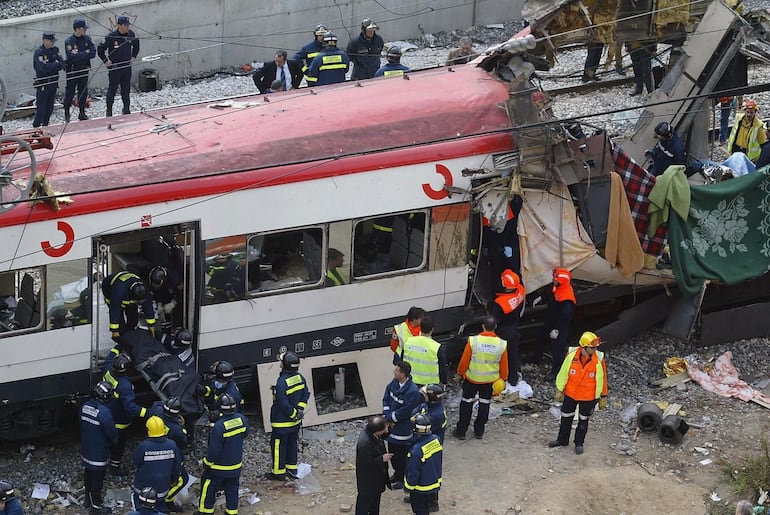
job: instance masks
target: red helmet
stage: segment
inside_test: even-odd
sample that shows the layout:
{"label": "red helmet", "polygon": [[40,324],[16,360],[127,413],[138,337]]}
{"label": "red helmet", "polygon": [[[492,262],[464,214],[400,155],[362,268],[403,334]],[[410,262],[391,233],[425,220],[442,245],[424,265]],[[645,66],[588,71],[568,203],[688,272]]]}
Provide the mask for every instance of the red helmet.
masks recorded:
{"label": "red helmet", "polygon": [[519,275],[515,272],[509,269],[507,269],[502,272],[501,277],[502,286],[507,289],[517,289],[521,283],[520,280]]}
{"label": "red helmet", "polygon": [[744,101],[742,105],[743,109],[751,109],[758,110],[758,105],[756,101],[752,99],[748,99]]}

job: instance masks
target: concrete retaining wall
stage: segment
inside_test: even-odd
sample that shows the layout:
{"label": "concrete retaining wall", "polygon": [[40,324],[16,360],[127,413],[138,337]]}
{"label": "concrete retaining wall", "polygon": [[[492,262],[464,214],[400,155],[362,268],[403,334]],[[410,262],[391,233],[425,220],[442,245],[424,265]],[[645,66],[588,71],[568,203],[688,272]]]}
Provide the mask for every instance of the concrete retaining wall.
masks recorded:
{"label": "concrete retaining wall", "polygon": [[[129,14],[134,24],[133,29],[141,39],[140,57],[161,54],[171,54],[166,58],[150,63],[137,62],[134,69],[134,83],[140,70],[147,68],[159,69],[161,81],[218,68],[271,59],[276,48],[286,48],[290,55],[312,38],[312,29],[318,23],[323,23],[338,35],[340,47],[345,48],[351,36],[357,38],[362,18],[368,16],[376,21],[385,42],[418,37],[420,33],[419,24],[428,33],[519,18],[524,0],[381,0],[269,0],[265,2],[250,0],[125,0],[89,7],[0,21],[0,75],[6,83],[9,99],[13,102],[20,92],[34,94],[31,84],[33,79],[32,54],[41,43],[42,31],[55,30],[62,55],[64,40],[72,33],[71,24],[75,17],[88,19],[89,33],[97,46],[112,27],[118,15]],[[93,61],[92,86],[106,88],[107,76],[106,69],[97,58]],[[60,86],[65,83],[62,72]]]}

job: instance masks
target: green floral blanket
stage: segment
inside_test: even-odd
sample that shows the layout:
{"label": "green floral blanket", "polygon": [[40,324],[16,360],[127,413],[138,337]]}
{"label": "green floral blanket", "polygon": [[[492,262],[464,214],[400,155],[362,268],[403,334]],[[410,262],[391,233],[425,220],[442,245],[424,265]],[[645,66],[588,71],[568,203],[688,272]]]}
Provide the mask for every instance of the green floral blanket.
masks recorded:
{"label": "green floral blanket", "polygon": [[717,280],[727,284],[734,284],[747,279],[763,275],[770,269],[770,178],[767,173],[767,168],[747,175],[715,184],[691,187],[691,201],[687,221],[673,213],[669,218],[669,243],[673,269],[682,294],[687,297],[695,295],[706,280]]}

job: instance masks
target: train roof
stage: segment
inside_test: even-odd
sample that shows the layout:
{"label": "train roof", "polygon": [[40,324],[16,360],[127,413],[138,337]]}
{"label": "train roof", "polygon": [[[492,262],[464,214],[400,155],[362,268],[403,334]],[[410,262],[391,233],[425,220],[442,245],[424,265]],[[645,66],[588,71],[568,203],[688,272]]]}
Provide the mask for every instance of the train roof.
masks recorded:
{"label": "train roof", "polygon": [[[506,149],[514,146],[508,130],[512,125],[502,105],[508,96],[508,85],[475,65],[410,73],[407,78],[385,78],[221,101],[195,104],[49,127],[54,149],[35,149],[37,173],[44,172],[55,192],[72,194],[76,201],[61,211],[96,211],[80,194],[100,192],[98,204],[115,209],[115,203],[140,203],[143,192],[151,192],[153,201],[195,196],[188,179],[209,178],[201,192],[270,185]],[[8,224],[14,212],[23,210],[14,209],[0,216],[0,225]],[[338,165],[341,158],[354,159],[343,167]],[[131,200],[126,199],[125,188],[132,188]],[[141,187],[165,184],[163,189]],[[28,213],[23,213],[24,221],[32,221]],[[178,186],[168,188],[167,182],[175,182]],[[383,156],[381,152],[400,149]]]}

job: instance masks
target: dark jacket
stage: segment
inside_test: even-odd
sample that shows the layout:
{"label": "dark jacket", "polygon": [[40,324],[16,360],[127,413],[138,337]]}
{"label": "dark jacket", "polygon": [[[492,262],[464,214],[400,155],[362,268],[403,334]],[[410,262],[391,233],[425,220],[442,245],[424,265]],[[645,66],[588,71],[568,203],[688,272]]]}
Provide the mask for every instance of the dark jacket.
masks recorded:
{"label": "dark jacket", "polygon": [[408,67],[399,63],[387,63],[378,69],[373,77],[390,76],[401,76],[410,71]]}
{"label": "dark jacket", "polygon": [[175,442],[178,447],[181,459],[184,460],[184,450],[189,444],[189,436],[184,426],[180,415],[174,416],[167,413],[163,407],[163,401],[155,401],[148,410],[148,417],[153,416],[157,416],[162,419],[167,428],[167,432],[166,436]]}
{"label": "dark jacket", "polygon": [[80,413],[80,430],[82,451],[81,452],[82,461],[85,468],[93,470],[106,470],[110,457],[110,447],[117,438],[118,434],[113,416],[108,406],[96,399],[90,399],[81,406]]}
{"label": "dark jacket", "polygon": [[140,43],[134,32],[130,30],[124,35],[117,30],[114,30],[107,35],[102,43],[97,46],[97,53],[100,59],[106,64],[107,60],[111,61],[113,65],[125,63],[138,56],[140,49]]}
{"label": "dark jacket", "polygon": [[68,37],[65,41],[65,48],[66,62],[65,69],[68,72],[91,68],[91,61],[96,55],[96,48],[90,36],[86,35],[77,38],[74,34]]}
{"label": "dark jacket", "polygon": [[0,510],[0,515],[24,515],[24,511],[20,501],[18,497],[14,497],[5,502],[5,510]]}
{"label": "dark jacket", "polygon": [[115,391],[113,398],[109,400],[108,405],[113,415],[116,426],[120,429],[124,429],[128,427],[134,417],[139,417],[144,418],[146,415],[146,409],[136,403],[134,389],[130,380],[126,375],[116,376],[112,370],[108,370],[104,375],[103,379],[111,384]]}
{"label": "dark jacket", "polygon": [[48,86],[57,87],[59,71],[63,69],[64,62],[57,46],[47,49],[44,45],[40,45],[34,52],[33,57],[33,65],[36,75],[36,80],[33,82],[35,87],[41,86],[43,87]]}
{"label": "dark jacket", "polygon": [[359,80],[372,78],[380,67],[380,57],[384,46],[384,42],[380,35],[375,33],[371,39],[367,39],[364,33],[360,33],[357,38],[350,41],[346,49],[346,52],[354,66],[350,80]]}
{"label": "dark jacket", "polygon": [[205,466],[209,468],[211,474],[227,477],[236,477],[240,475],[242,464],[243,442],[249,431],[248,424],[244,416],[239,413],[223,414],[214,424],[210,431],[208,450],[203,461]]}
{"label": "dark jacket", "polygon": [[650,171],[656,176],[662,175],[670,165],[686,165],[686,158],[684,146],[677,133],[673,133],[672,137],[667,140],[659,140],[657,144],[649,151],[652,155],[653,163],[653,169]]}
{"label": "dark jacket", "polygon": [[412,412],[421,403],[421,396],[417,387],[409,377],[402,387],[397,380],[393,379],[386,388],[383,400],[383,414],[388,422],[393,422],[396,424],[391,429],[388,438],[389,442],[399,445],[408,445],[413,436],[413,425],[410,419]]}
{"label": "dark jacket", "polygon": [[308,69],[313,59],[323,51],[324,46],[315,39],[306,44],[294,55],[292,59],[299,62],[302,66],[303,74]]}
{"label": "dark jacket", "polygon": [[301,418],[298,410],[306,410],[309,393],[305,379],[298,371],[282,370],[274,389],[274,394],[270,414],[270,420],[273,431],[279,434],[284,434],[298,431],[301,423]]}
{"label": "dark jacket", "polygon": [[413,412],[413,416],[419,413],[425,414],[429,417],[431,424],[431,433],[439,437],[439,441],[443,446],[447,423],[446,411],[442,403],[432,403],[422,402]]}
{"label": "dark jacket", "polygon": [[218,409],[219,402],[219,398],[226,393],[231,395],[236,404],[236,412],[241,413],[244,402],[240,391],[234,381],[231,380],[224,383],[214,378],[209,386],[206,387],[205,396],[210,409]]}
{"label": "dark jacket", "polygon": [[411,448],[408,455],[405,475],[404,488],[412,492],[423,494],[434,492],[440,489],[442,478],[443,452],[442,447],[437,436],[433,434],[428,434],[417,440]]}
{"label": "dark jacket", "polygon": [[[131,287],[135,284],[142,281],[138,276],[129,272],[124,271],[108,275],[101,283],[102,291],[109,306],[110,331],[119,331],[123,314],[123,310],[127,308],[134,309],[136,304],[131,295]],[[155,312],[153,304],[153,298],[148,294],[141,306],[141,310],[146,320],[147,324],[151,326],[155,323]]]}
{"label": "dark jacket", "polygon": [[175,442],[165,436],[160,437],[148,437],[137,446],[132,455],[133,463],[137,468],[133,484],[135,493],[139,493],[142,488],[149,486],[154,488],[159,497],[165,497],[172,483],[176,483],[181,473],[181,454]]}
{"label": "dark jacket", "polygon": [[[280,72],[278,72],[275,61],[264,62],[262,67],[256,70],[253,75],[254,83],[262,94],[268,93],[272,82],[276,80],[280,80]],[[293,89],[298,88],[303,78],[302,67],[300,61],[288,60],[287,63],[290,76],[286,78]]]}
{"label": "dark jacket", "polygon": [[365,428],[361,432],[358,439],[356,447],[356,471],[357,491],[359,495],[374,495],[382,493],[385,489],[389,481],[388,468],[388,463],[383,461],[383,456],[386,452],[385,442],[379,437],[374,435]]}
{"label": "dark jacket", "polygon": [[319,86],[340,83],[345,81],[345,77],[349,66],[349,59],[345,52],[336,47],[326,48],[312,61],[307,71],[307,82],[309,86]]}

